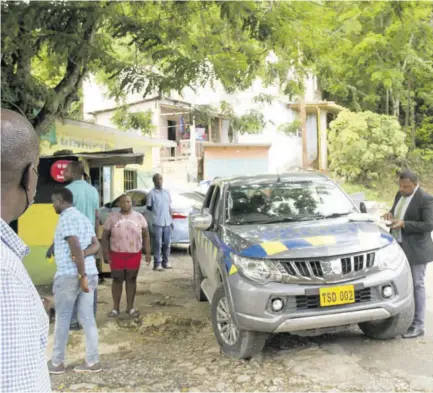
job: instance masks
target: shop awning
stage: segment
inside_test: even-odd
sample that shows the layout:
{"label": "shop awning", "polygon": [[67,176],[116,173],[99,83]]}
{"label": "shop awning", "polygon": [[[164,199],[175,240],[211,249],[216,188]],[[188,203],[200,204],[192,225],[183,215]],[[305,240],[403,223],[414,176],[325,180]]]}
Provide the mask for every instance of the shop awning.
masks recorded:
{"label": "shop awning", "polygon": [[134,164],[142,165],[144,160],[144,153],[134,153],[132,148],[127,149],[113,150],[109,151],[99,152],[89,152],[77,153],[61,155],[56,155],[48,157],[40,157],[43,158],[61,158],[66,159],[76,157],[85,159],[90,167],[112,166],[116,165],[123,166],[127,165]]}

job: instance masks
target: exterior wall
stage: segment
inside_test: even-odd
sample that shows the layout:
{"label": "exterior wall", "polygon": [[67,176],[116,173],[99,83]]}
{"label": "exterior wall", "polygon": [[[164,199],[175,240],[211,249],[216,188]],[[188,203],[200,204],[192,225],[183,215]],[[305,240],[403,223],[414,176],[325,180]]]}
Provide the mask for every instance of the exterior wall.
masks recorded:
{"label": "exterior wall", "polygon": [[[159,121],[160,113],[159,108],[159,104],[155,101],[148,102],[142,102],[131,106],[130,109],[131,112],[143,112],[152,111],[152,120],[153,124],[157,126]],[[115,110],[104,112],[100,112],[95,114],[93,119],[96,124],[108,127],[116,128],[115,124],[113,123],[111,119],[115,112]],[[158,126],[151,136],[160,137]]]}
{"label": "exterior wall", "polygon": [[236,146],[232,147],[212,146],[213,147],[207,146],[204,149],[204,179],[211,179],[218,176],[231,176],[253,174],[264,173],[268,172],[268,159],[269,147],[252,147]]}
{"label": "exterior wall", "polygon": [[257,158],[268,158],[268,147],[260,147],[254,146],[250,147],[238,146],[231,147],[213,146],[204,146],[204,155],[205,159],[221,159],[238,158],[242,159]]}
{"label": "exterior wall", "polygon": [[318,146],[317,123],[317,116],[314,114],[307,114],[307,144],[308,160],[309,164],[310,164],[317,160],[318,156]]}
{"label": "exterior wall", "polygon": [[321,169],[323,170],[327,170],[328,168],[328,150],[327,145],[328,147],[327,140],[327,112],[322,110],[323,111],[319,111],[319,128],[321,152],[320,156],[321,162]]}

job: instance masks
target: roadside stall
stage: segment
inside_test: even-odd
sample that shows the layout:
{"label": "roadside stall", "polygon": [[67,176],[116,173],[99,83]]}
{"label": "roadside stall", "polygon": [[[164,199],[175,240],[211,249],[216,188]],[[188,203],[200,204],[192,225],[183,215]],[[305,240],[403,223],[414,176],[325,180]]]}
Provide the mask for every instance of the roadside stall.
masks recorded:
{"label": "roadside stall", "polygon": [[[91,153],[74,153],[66,151],[50,156],[41,156],[38,168],[39,179],[35,202],[19,220],[12,226],[31,250],[30,254],[25,258],[24,263],[35,285],[47,285],[52,282],[55,270],[55,263],[46,259],[46,252],[53,241],[55,229],[58,221],[58,217],[53,208],[51,198],[53,190],[64,186],[65,181],[63,175],[64,170],[69,162],[76,161],[81,161],[84,166],[88,181],[99,190],[101,205],[104,198],[104,193],[112,188],[113,180],[110,175],[109,168],[137,164],[142,165],[145,155],[141,153],[134,153],[132,148],[125,149]],[[99,265],[102,273],[110,271],[109,265],[104,264],[100,258]],[[101,238],[102,232],[102,227],[100,232],[97,237]]]}

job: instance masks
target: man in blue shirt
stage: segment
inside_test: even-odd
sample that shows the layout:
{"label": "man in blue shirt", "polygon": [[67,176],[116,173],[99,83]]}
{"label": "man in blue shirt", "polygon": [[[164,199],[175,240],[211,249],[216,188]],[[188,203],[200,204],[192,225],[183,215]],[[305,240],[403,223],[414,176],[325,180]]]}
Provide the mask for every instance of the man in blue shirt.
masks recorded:
{"label": "man in blue shirt", "polygon": [[74,161],[69,163],[64,172],[64,180],[71,183],[66,186],[72,193],[74,198],[73,206],[90,220],[95,229],[95,233],[98,234],[100,222],[99,221],[99,193],[96,188],[83,179],[84,175],[84,167],[82,163],[78,161]]}
{"label": "man in blue shirt", "polygon": [[[164,269],[170,269],[172,268],[168,261],[171,245],[172,224],[171,197],[169,192],[162,187],[163,183],[163,177],[159,174],[154,174],[153,179],[155,188],[148,193],[147,200],[147,209],[152,212],[153,224],[153,232],[154,264],[154,270],[161,271]],[[161,259],[161,249],[162,251],[162,262]]]}
{"label": "man in blue shirt", "polygon": [[60,216],[55,234],[54,245],[55,259],[57,267],[53,288],[56,311],[55,333],[52,359],[47,366],[51,374],[62,374],[66,371],[64,363],[66,347],[68,339],[71,318],[76,304],[80,323],[83,327],[86,338],[86,362],[81,366],[75,368],[75,372],[101,372],[101,366],[99,362],[98,343],[98,331],[93,310],[94,294],[98,281],[98,272],[94,255],[99,251],[100,246],[93,227],[89,219],[72,206],[73,196],[70,190],[65,188],[54,192],[52,197],[54,209]]}

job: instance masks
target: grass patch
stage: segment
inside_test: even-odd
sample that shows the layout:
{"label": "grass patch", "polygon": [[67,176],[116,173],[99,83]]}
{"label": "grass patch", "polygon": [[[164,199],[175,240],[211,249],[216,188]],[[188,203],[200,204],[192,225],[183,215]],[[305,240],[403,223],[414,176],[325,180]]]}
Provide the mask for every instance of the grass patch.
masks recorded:
{"label": "grass patch", "polygon": [[376,201],[382,203],[384,203],[388,206],[392,206],[393,201],[395,196],[398,189],[396,184],[385,184],[379,188],[375,188],[367,187],[361,184],[356,184],[348,182],[339,185],[350,195],[359,192],[364,192],[367,201]]}

